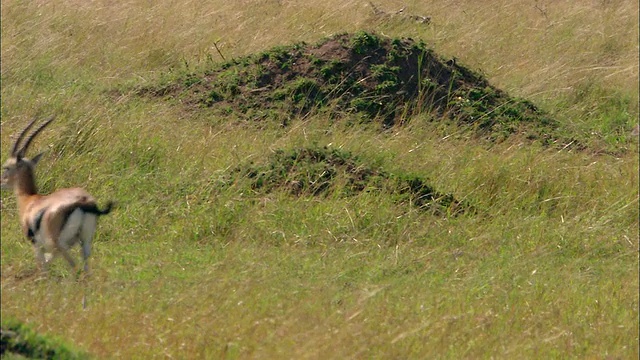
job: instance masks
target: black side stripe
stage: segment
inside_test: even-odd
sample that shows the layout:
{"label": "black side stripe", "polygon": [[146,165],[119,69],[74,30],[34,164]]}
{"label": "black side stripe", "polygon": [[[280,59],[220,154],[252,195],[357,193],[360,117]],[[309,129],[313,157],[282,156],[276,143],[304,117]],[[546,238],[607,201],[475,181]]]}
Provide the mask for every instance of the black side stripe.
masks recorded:
{"label": "black side stripe", "polygon": [[32,243],[35,243],[35,236],[40,230],[42,219],[47,209],[48,208],[44,208],[39,211],[36,215],[32,224],[29,224],[28,232],[28,236]]}

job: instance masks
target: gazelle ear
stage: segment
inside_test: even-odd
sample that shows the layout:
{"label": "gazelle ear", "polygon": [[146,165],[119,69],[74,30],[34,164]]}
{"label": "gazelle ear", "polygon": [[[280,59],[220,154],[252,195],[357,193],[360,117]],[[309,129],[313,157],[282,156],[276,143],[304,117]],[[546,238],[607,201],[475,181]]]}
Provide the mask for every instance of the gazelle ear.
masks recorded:
{"label": "gazelle ear", "polygon": [[39,162],[41,158],[44,153],[45,152],[42,152],[36,155],[30,160],[31,162],[34,166]]}

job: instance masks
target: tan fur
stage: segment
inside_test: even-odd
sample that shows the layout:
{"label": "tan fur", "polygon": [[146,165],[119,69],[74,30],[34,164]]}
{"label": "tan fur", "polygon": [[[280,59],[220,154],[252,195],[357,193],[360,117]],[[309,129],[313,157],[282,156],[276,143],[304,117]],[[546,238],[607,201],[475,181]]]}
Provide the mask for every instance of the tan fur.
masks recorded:
{"label": "tan fur", "polygon": [[[66,189],[61,189],[55,192],[45,196],[39,194],[23,196],[18,195],[18,204],[24,203],[24,208],[20,210],[21,216],[21,223],[25,232],[28,228],[28,223],[29,219],[33,219],[40,210],[44,209],[48,209],[46,218],[48,221],[44,223],[50,236],[58,236],[62,223],[64,210],[81,205],[96,205],[95,199],[85,190],[81,188],[68,188]],[[19,208],[23,208],[20,204]]]}

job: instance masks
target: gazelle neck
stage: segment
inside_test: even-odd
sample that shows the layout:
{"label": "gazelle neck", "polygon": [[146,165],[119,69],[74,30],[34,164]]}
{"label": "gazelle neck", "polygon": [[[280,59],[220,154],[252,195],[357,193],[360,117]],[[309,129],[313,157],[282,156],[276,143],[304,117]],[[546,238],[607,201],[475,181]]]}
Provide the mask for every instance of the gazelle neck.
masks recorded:
{"label": "gazelle neck", "polygon": [[18,181],[16,181],[13,185],[19,208],[22,209],[30,202],[34,195],[38,194],[36,185],[34,175],[32,171],[26,171],[23,173],[19,175],[21,175]]}

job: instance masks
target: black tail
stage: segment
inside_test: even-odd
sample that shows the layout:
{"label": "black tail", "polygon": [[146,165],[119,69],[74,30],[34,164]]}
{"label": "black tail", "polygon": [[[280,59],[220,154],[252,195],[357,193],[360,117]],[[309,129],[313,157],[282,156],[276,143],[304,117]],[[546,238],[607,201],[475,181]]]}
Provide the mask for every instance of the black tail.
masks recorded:
{"label": "black tail", "polygon": [[98,216],[103,215],[109,214],[112,209],[113,205],[114,207],[114,201],[109,201],[104,210],[100,210],[96,204],[80,206],[81,209],[85,212],[92,213],[98,215]]}

